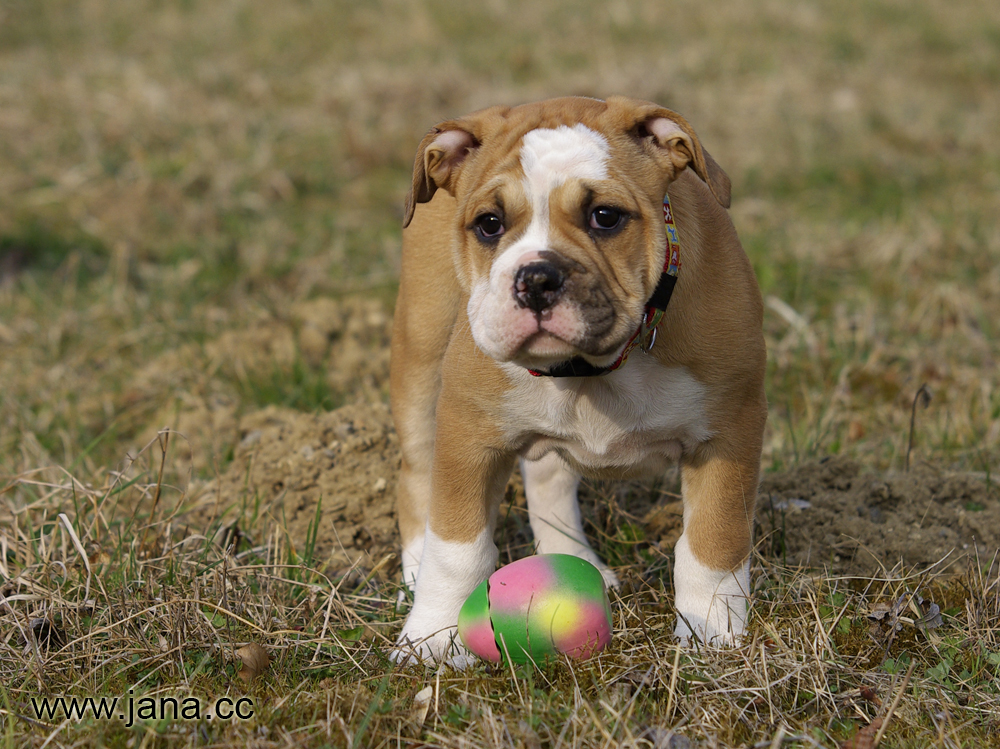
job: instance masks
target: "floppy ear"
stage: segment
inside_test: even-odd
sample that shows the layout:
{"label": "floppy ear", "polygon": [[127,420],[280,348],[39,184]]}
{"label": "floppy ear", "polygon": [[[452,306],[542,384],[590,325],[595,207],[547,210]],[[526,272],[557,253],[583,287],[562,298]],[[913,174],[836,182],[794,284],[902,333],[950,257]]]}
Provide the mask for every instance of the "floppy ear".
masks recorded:
{"label": "floppy ear", "polygon": [[416,204],[429,202],[436,191],[440,187],[452,192],[458,169],[471,150],[480,145],[471,133],[458,127],[449,128],[453,123],[443,123],[430,131],[422,140],[416,155],[413,172],[411,189],[406,199],[404,211],[404,228],[409,225],[414,213]]}
{"label": "floppy ear", "polygon": [[728,209],[731,203],[731,181],[724,171],[703,147],[693,128],[680,114],[654,104],[619,99],[615,104],[625,103],[634,107],[633,122],[633,133],[640,138],[651,137],[662,155],[673,168],[675,176],[689,166],[707,185],[719,204]]}
{"label": "floppy ear", "polygon": [[507,107],[493,107],[456,120],[446,121],[432,128],[422,140],[418,148],[414,165],[411,189],[406,199],[404,210],[404,228],[409,225],[414,213],[416,204],[430,201],[437,189],[441,188],[452,194],[463,162],[481,143],[482,133],[487,123],[494,117],[503,114]]}

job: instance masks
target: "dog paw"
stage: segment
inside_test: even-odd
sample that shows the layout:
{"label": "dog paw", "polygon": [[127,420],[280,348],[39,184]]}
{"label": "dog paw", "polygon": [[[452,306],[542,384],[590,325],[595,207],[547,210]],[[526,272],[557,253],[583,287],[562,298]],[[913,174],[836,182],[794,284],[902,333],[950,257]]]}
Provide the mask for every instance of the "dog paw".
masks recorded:
{"label": "dog paw", "polygon": [[735,620],[717,621],[712,621],[713,617],[706,618],[692,613],[679,611],[674,633],[684,647],[690,647],[695,639],[700,643],[715,647],[731,647],[739,644],[744,631],[743,622]]}
{"label": "dog paw", "polygon": [[473,658],[464,647],[457,642],[457,629],[451,627],[426,637],[419,637],[404,630],[392,651],[389,654],[389,658],[400,666],[420,664],[432,665],[444,663],[458,670],[464,669],[472,662]]}
{"label": "dog paw", "polygon": [[686,535],[682,535],[675,547],[675,604],[678,616],[675,634],[684,644],[690,644],[694,638],[708,646],[732,646],[739,642],[745,630],[749,600],[749,559],[735,570],[716,570],[701,563],[691,550]]}
{"label": "dog paw", "polygon": [[463,671],[474,663],[476,659],[470,654],[460,654],[449,657],[445,664],[458,671]]}
{"label": "dog paw", "polygon": [[596,565],[604,580],[605,584],[609,589],[613,588],[618,589],[621,584],[617,574],[605,565],[601,564]]}

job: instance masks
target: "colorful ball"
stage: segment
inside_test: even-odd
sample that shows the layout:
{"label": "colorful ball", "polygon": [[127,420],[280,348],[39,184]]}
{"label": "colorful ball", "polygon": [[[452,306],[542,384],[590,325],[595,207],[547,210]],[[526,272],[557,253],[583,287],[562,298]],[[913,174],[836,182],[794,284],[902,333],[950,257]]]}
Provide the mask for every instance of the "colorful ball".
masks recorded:
{"label": "colorful ball", "polygon": [[563,653],[573,659],[585,659],[597,653],[610,642],[612,627],[610,605],[603,577],[595,566],[579,557],[561,554],[531,556],[502,567],[476,588],[463,604],[458,621],[458,632],[466,647],[481,658],[494,662],[509,660],[516,663],[541,662]]}

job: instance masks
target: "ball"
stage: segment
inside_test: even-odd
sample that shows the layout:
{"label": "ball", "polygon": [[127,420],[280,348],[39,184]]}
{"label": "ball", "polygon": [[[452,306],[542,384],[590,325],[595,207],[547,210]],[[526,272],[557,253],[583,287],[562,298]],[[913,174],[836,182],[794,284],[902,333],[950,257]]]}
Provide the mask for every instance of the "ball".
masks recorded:
{"label": "ball", "polygon": [[494,662],[539,663],[563,653],[573,659],[588,659],[610,643],[612,626],[610,605],[604,580],[599,570],[587,561],[573,555],[549,554],[524,558],[499,569],[471,593],[463,605],[458,618],[458,632],[465,646],[479,657]]}

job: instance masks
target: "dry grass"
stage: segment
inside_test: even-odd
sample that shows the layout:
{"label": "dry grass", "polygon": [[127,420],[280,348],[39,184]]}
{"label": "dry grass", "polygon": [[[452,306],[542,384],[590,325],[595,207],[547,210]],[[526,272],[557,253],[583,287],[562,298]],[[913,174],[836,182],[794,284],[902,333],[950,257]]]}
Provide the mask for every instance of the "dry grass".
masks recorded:
{"label": "dry grass", "polygon": [[[994,484],[1000,455],[1000,147],[1000,7],[994,2],[851,0],[845,3],[538,2],[495,0],[468,6],[451,0],[347,2],[8,0],[0,5],[0,533],[4,607],[0,612],[0,734],[9,746],[200,744],[318,745],[687,746],[669,730],[704,745],[835,746],[901,698],[886,726],[882,746],[985,746],[997,741],[998,572],[988,561],[955,579],[900,571],[867,582],[759,565],[752,637],[732,651],[678,652],[670,640],[670,560],[653,551],[625,572],[613,651],[591,663],[526,673],[392,671],[381,654],[398,624],[393,583],[369,569],[327,579],[319,561],[289,558],[288,540],[263,527],[234,552],[171,521],[172,514],[231,460],[238,417],[271,402],[309,410],[384,394],[384,357],[368,311],[327,326],[301,305],[360,294],[389,308],[397,280],[400,212],[414,146],[431,123],[484,105],[562,94],[632,93],[682,110],[735,182],[733,215],[767,298],[770,418],[764,467],[775,470],[815,455],[848,454],[877,469],[903,469],[914,397],[926,382],[934,398],[917,412],[912,460],[978,473]],[[147,725],[130,732],[114,722],[34,724],[23,720],[31,695],[143,690],[215,696],[240,690],[232,652],[253,639],[275,658],[267,674],[250,686],[260,712],[252,723]],[[906,622],[890,642],[865,619],[870,607],[916,589],[947,611],[943,627],[925,632]],[[63,649],[21,646],[31,620],[58,615],[69,641]],[[429,685],[433,695],[422,729],[412,719],[414,695]],[[161,462],[156,433],[166,424],[178,430]],[[906,683],[898,666],[904,653],[916,667]]]}
{"label": "dry grass", "polygon": [[[35,499],[5,516],[0,651],[0,713],[8,746],[146,745],[557,747],[838,746],[868,727],[885,725],[885,746],[964,746],[1000,742],[1000,577],[996,560],[955,574],[893,570],[876,579],[852,579],[781,568],[758,558],[750,634],[742,646],[731,649],[683,649],[674,644],[669,558],[651,546],[637,550],[645,564],[622,567],[624,589],[614,595],[615,638],[609,650],[586,663],[556,663],[542,669],[477,666],[465,671],[393,668],[384,655],[404,615],[396,603],[399,584],[376,569],[329,576],[300,545],[297,554],[278,528],[249,526],[237,537],[185,528],[174,517],[184,493],[166,485],[111,479],[102,487],[87,487],[65,472],[50,469],[19,479],[18,490]],[[256,714],[250,721],[145,720],[127,728],[124,721],[36,716],[32,698],[131,694],[136,698],[200,698],[206,706],[221,696],[251,696]],[[271,656],[271,667],[244,675],[238,651],[249,643],[262,644]],[[168,449],[165,433],[137,458],[155,477]],[[931,603],[944,615],[935,623]]]}
{"label": "dry grass", "polygon": [[382,2],[358,9],[334,4],[33,2],[12,0],[3,7],[0,62],[0,251],[6,255],[0,292],[3,398],[0,467],[9,472],[79,458],[79,449],[116,424],[86,467],[96,470],[148,438],[150,411],[185,394],[242,398],[224,383],[186,382],[138,391],[131,381],[149,361],[190,341],[199,343],[262,318],[285,318],[296,300],[365,290],[391,301],[398,264],[400,208],[414,145],[431,122],[481,106],[564,93],[631,93],[675,106],[689,117],[736,183],[733,213],[767,296],[773,411],[766,455],[767,465],[782,465],[810,455],[850,451],[882,467],[902,467],[913,395],[926,382],[935,398],[920,420],[916,457],[986,471],[996,463],[1000,434],[996,320],[1000,319],[999,159],[993,127],[1000,117],[1000,13],[986,0],[970,4],[865,2],[795,7],[731,0],[720,6],[689,3],[540,4],[495,0],[466,11],[441,0],[425,3]]}

